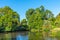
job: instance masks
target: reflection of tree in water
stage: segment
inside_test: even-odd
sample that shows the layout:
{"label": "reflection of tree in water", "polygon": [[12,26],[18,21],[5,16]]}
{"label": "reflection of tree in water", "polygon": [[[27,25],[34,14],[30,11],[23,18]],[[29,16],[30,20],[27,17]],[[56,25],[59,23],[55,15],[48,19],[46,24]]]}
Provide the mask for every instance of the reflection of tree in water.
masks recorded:
{"label": "reflection of tree in water", "polygon": [[20,32],[19,34],[23,36],[29,35],[28,34],[28,32]]}
{"label": "reflection of tree in water", "polygon": [[4,36],[3,33],[0,33],[0,40],[3,40]]}
{"label": "reflection of tree in water", "polygon": [[29,40],[44,40],[43,35],[42,37],[42,33],[38,32],[34,33],[36,32],[32,33],[29,33]]}
{"label": "reflection of tree in water", "polygon": [[40,32],[14,32],[10,33],[0,33],[0,40],[60,40],[60,37],[46,37],[48,36],[43,37],[43,34]]}
{"label": "reflection of tree in water", "polygon": [[60,37],[56,37],[57,40],[60,40]]}
{"label": "reflection of tree in water", "polygon": [[9,34],[4,34],[4,40],[11,40],[11,33],[7,33]]}
{"label": "reflection of tree in water", "polygon": [[11,40],[11,34],[10,33],[6,34],[8,33],[4,33],[0,34],[0,40]]}
{"label": "reflection of tree in water", "polygon": [[[16,40],[16,37],[13,37],[13,33],[3,33],[1,34],[0,35],[0,40]],[[14,35],[15,35],[15,34],[14,33]]]}
{"label": "reflection of tree in water", "polygon": [[[47,36],[43,37],[41,32],[35,32],[31,33],[30,31],[29,36],[29,40],[60,40],[60,37],[51,37]],[[45,35],[45,34],[44,33],[44,35]]]}
{"label": "reflection of tree in water", "polygon": [[28,40],[28,32],[13,32],[11,33],[0,33],[0,40],[17,40],[18,36],[20,38],[18,39],[23,39],[24,37],[24,40],[27,39]]}

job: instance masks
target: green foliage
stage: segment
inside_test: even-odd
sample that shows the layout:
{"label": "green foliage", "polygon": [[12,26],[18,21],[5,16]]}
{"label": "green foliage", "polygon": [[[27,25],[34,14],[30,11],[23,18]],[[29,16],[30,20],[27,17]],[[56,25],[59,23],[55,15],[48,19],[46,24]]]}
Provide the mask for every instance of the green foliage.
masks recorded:
{"label": "green foliage", "polygon": [[60,30],[52,30],[51,34],[53,38],[54,37],[60,37]]}
{"label": "green foliage", "polygon": [[20,30],[28,30],[28,27],[26,19],[23,19],[21,22],[20,26]]}
{"label": "green foliage", "polygon": [[57,37],[60,37],[60,32],[59,30],[56,34]]}
{"label": "green foliage", "polygon": [[[43,30],[44,29],[44,30],[50,30],[52,25],[54,24],[53,22],[55,22],[55,20],[53,18],[55,17],[53,16],[52,12],[50,10],[45,10],[44,6],[40,6],[40,8],[36,8],[36,9],[30,9],[26,12],[26,17],[28,22],[29,29],[39,29],[39,30]],[[46,22],[45,22],[46,19]],[[46,27],[46,26],[48,26]],[[44,25],[45,25],[45,26]],[[44,27],[43,26],[44,26]]]}
{"label": "green foliage", "polygon": [[[18,13],[17,13],[10,8],[11,7],[6,6],[2,8],[0,8],[0,31],[2,31],[4,27],[4,31],[14,31],[15,30],[18,25],[19,27],[19,23],[20,21]],[[3,28],[2,29],[2,27],[3,27]]]}
{"label": "green foliage", "polygon": [[[51,32],[49,31],[57,27],[60,27],[60,12],[55,18],[53,14],[50,10],[44,8],[44,6],[40,6],[39,8],[34,9],[32,8],[27,10],[26,13],[26,19],[23,19],[20,24],[20,19],[18,13],[12,10],[10,7],[6,6],[2,8],[0,8],[0,31],[14,31],[18,29],[19,31],[20,29],[23,30],[21,29],[29,30],[27,29],[32,30],[40,31]],[[20,26],[20,27],[19,28],[19,26]]]}
{"label": "green foliage", "polygon": [[60,12],[56,17],[55,25],[56,27],[60,27]]}

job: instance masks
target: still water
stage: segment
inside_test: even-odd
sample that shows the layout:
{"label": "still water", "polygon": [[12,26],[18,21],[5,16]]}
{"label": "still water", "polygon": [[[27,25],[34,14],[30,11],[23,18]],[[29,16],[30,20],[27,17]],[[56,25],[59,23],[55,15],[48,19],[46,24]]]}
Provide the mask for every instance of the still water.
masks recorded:
{"label": "still water", "polygon": [[[43,36],[42,35],[40,32],[33,32],[35,33],[31,32],[14,32],[10,33],[0,33],[0,40],[60,40],[60,37],[55,37]],[[44,35],[45,35],[45,34],[44,33]]]}

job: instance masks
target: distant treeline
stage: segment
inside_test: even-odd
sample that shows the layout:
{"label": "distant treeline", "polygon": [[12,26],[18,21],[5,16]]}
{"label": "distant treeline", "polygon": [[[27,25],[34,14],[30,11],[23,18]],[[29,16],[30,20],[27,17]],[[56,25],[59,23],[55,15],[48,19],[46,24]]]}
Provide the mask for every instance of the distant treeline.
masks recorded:
{"label": "distant treeline", "polygon": [[29,30],[36,31],[34,30],[38,31],[41,31],[42,30],[47,32],[56,27],[60,27],[60,12],[55,18],[54,15],[50,10],[44,8],[44,6],[40,6],[39,8],[34,9],[32,8],[27,10],[26,13],[26,19],[21,20],[21,23],[20,21],[20,17],[18,16],[20,16],[17,12],[13,11],[10,7],[6,6],[2,8],[0,8],[0,29],[1,33],[3,31],[20,31]]}

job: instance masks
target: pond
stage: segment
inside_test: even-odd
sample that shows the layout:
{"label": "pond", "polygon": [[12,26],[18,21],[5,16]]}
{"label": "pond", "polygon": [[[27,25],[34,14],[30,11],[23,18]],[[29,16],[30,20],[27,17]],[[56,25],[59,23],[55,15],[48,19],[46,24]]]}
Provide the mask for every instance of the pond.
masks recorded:
{"label": "pond", "polygon": [[52,37],[46,36],[42,36],[42,33],[38,32],[13,32],[11,33],[0,33],[0,40],[60,40],[60,38],[58,37]]}

